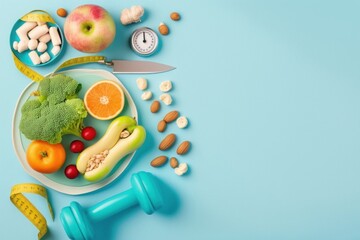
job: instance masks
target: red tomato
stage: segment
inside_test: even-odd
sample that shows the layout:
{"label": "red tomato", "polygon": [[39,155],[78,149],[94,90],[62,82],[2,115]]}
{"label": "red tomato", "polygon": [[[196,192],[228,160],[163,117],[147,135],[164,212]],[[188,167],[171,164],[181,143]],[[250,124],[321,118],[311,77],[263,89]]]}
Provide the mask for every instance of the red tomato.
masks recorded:
{"label": "red tomato", "polygon": [[64,173],[67,178],[72,179],[76,178],[79,174],[79,172],[76,167],[76,165],[72,164],[70,165],[69,165],[65,168]]}
{"label": "red tomato", "polygon": [[60,144],[51,144],[45,141],[37,140],[31,142],[27,149],[26,156],[29,165],[36,171],[43,173],[52,173],[58,171],[63,165],[65,161],[66,157],[66,153],[64,147]]}
{"label": "red tomato", "polygon": [[93,127],[87,126],[89,127],[86,127],[82,129],[82,133],[81,134],[84,139],[89,141],[90,140],[94,139],[96,136],[96,131]]}
{"label": "red tomato", "polygon": [[78,140],[75,140],[71,142],[70,147],[70,151],[74,153],[78,153],[83,151],[84,149],[84,143],[82,141]]}

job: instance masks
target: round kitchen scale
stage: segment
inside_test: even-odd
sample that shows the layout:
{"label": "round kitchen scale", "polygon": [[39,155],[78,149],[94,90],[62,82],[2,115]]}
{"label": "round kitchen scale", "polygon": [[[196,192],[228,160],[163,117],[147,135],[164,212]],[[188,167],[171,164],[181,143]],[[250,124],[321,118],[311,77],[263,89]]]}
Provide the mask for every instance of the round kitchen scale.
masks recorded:
{"label": "round kitchen scale", "polygon": [[155,31],[150,28],[146,27],[141,28],[137,29],[132,33],[131,38],[131,46],[132,48],[138,55],[143,56],[149,56],[153,54],[158,49],[159,41],[158,35],[157,35]]}

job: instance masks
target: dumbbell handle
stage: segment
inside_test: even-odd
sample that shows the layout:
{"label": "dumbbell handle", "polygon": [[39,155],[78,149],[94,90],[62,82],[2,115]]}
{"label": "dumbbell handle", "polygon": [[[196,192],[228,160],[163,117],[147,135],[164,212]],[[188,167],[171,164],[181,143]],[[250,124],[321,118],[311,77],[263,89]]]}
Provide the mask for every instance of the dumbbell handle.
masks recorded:
{"label": "dumbbell handle", "polygon": [[128,208],[132,206],[138,205],[138,201],[136,195],[133,190],[132,188],[121,193],[115,195],[98,203],[93,206],[88,208],[87,210],[87,214],[89,218],[93,221],[99,221],[107,218]]}

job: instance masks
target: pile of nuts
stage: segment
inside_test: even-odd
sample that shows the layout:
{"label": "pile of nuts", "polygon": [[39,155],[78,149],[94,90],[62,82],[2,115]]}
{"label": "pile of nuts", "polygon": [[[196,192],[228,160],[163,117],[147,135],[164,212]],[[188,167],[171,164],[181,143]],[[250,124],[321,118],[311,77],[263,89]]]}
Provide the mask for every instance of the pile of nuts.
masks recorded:
{"label": "pile of nuts", "polygon": [[[176,111],[169,111],[162,120],[160,120],[157,127],[159,132],[164,132],[166,128],[167,124],[179,119],[182,124],[186,121],[186,125],[188,121],[186,117],[178,117],[180,112]],[[174,133],[170,133],[163,138],[159,145],[159,150],[164,151],[169,149],[174,146],[177,139],[176,135]],[[174,157],[170,157],[170,165],[174,170],[174,171],[178,176],[185,174],[188,170],[188,165],[185,163],[179,163],[178,159]],[[178,155],[182,155],[187,154],[191,146],[190,141],[183,141],[177,146],[176,152]],[[151,166],[156,167],[160,167],[164,165],[168,160],[167,156],[162,155],[153,159],[150,163]],[[182,125],[181,129],[186,126]]]}
{"label": "pile of nuts", "polygon": [[[180,112],[174,110],[167,113],[158,123],[157,128],[158,132],[165,132],[167,125],[171,123],[176,121],[177,126],[181,129],[186,128],[189,122],[186,116],[180,116]],[[172,89],[172,83],[169,79],[160,83],[160,91],[164,92],[160,97],[164,104],[169,105],[171,104],[172,100],[171,96],[167,92]],[[174,157],[170,157],[170,165],[174,170],[177,175],[181,175],[185,174],[188,170],[188,165],[185,163],[181,163]],[[147,90],[148,86],[147,80],[141,77],[136,80],[137,87],[143,91],[142,98],[143,100],[147,100],[151,99],[153,95],[151,91]],[[175,134],[171,133],[165,136],[159,145],[159,150],[165,151],[171,148],[175,143],[177,138]],[[168,156],[161,155],[153,159],[149,164],[153,167],[160,167],[164,165],[168,162]],[[178,145],[176,152],[178,155],[182,155],[186,154],[189,150],[191,145],[190,141],[183,141]],[[150,110],[152,113],[156,113],[160,111],[161,105],[160,101],[154,100],[150,106]]]}
{"label": "pile of nuts", "polygon": [[101,165],[102,163],[108,155],[109,154],[109,150],[107,149],[97,154],[92,155],[87,163],[87,166],[85,172],[88,172],[93,170],[99,167],[100,163]]}

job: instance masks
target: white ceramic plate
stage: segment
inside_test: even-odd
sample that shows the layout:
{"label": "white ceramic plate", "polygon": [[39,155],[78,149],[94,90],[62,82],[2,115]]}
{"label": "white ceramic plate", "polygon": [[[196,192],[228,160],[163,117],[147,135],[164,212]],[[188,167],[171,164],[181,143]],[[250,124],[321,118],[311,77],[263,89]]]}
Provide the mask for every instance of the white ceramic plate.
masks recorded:
{"label": "white ceramic plate", "polygon": [[[103,134],[112,120],[103,121],[94,119],[88,113],[88,117],[85,120],[85,125],[92,126],[97,130],[97,135],[95,139],[91,141],[86,141],[78,137],[70,135],[63,136],[62,144],[63,144],[67,154],[66,161],[63,167],[55,173],[49,174],[44,174],[34,171],[28,164],[26,158],[26,150],[30,142],[19,130],[19,126],[21,118],[21,107],[29,98],[31,93],[37,89],[39,83],[31,82],[24,90],[20,96],[16,105],[13,120],[12,133],[14,149],[20,162],[27,173],[39,181],[46,186],[60,192],[73,195],[83,194],[94,191],[103,187],[115,180],[124,171],[131,161],[135,153],[132,153],[124,157],[107,177],[101,181],[93,183],[87,181],[80,175],[75,179],[67,179],[64,173],[65,167],[70,164],[75,164],[76,160],[78,154],[72,153],[69,150],[70,142],[76,139],[82,140],[85,144],[85,146],[89,146],[97,141]],[[138,119],[137,109],[134,102],[129,93],[116,76],[109,72],[104,70],[77,69],[60,72],[73,78],[83,85],[79,95],[82,99],[86,91],[92,84],[100,80],[111,80],[116,82],[121,86],[124,91],[125,99],[125,104],[124,109],[120,115],[127,115]]]}

